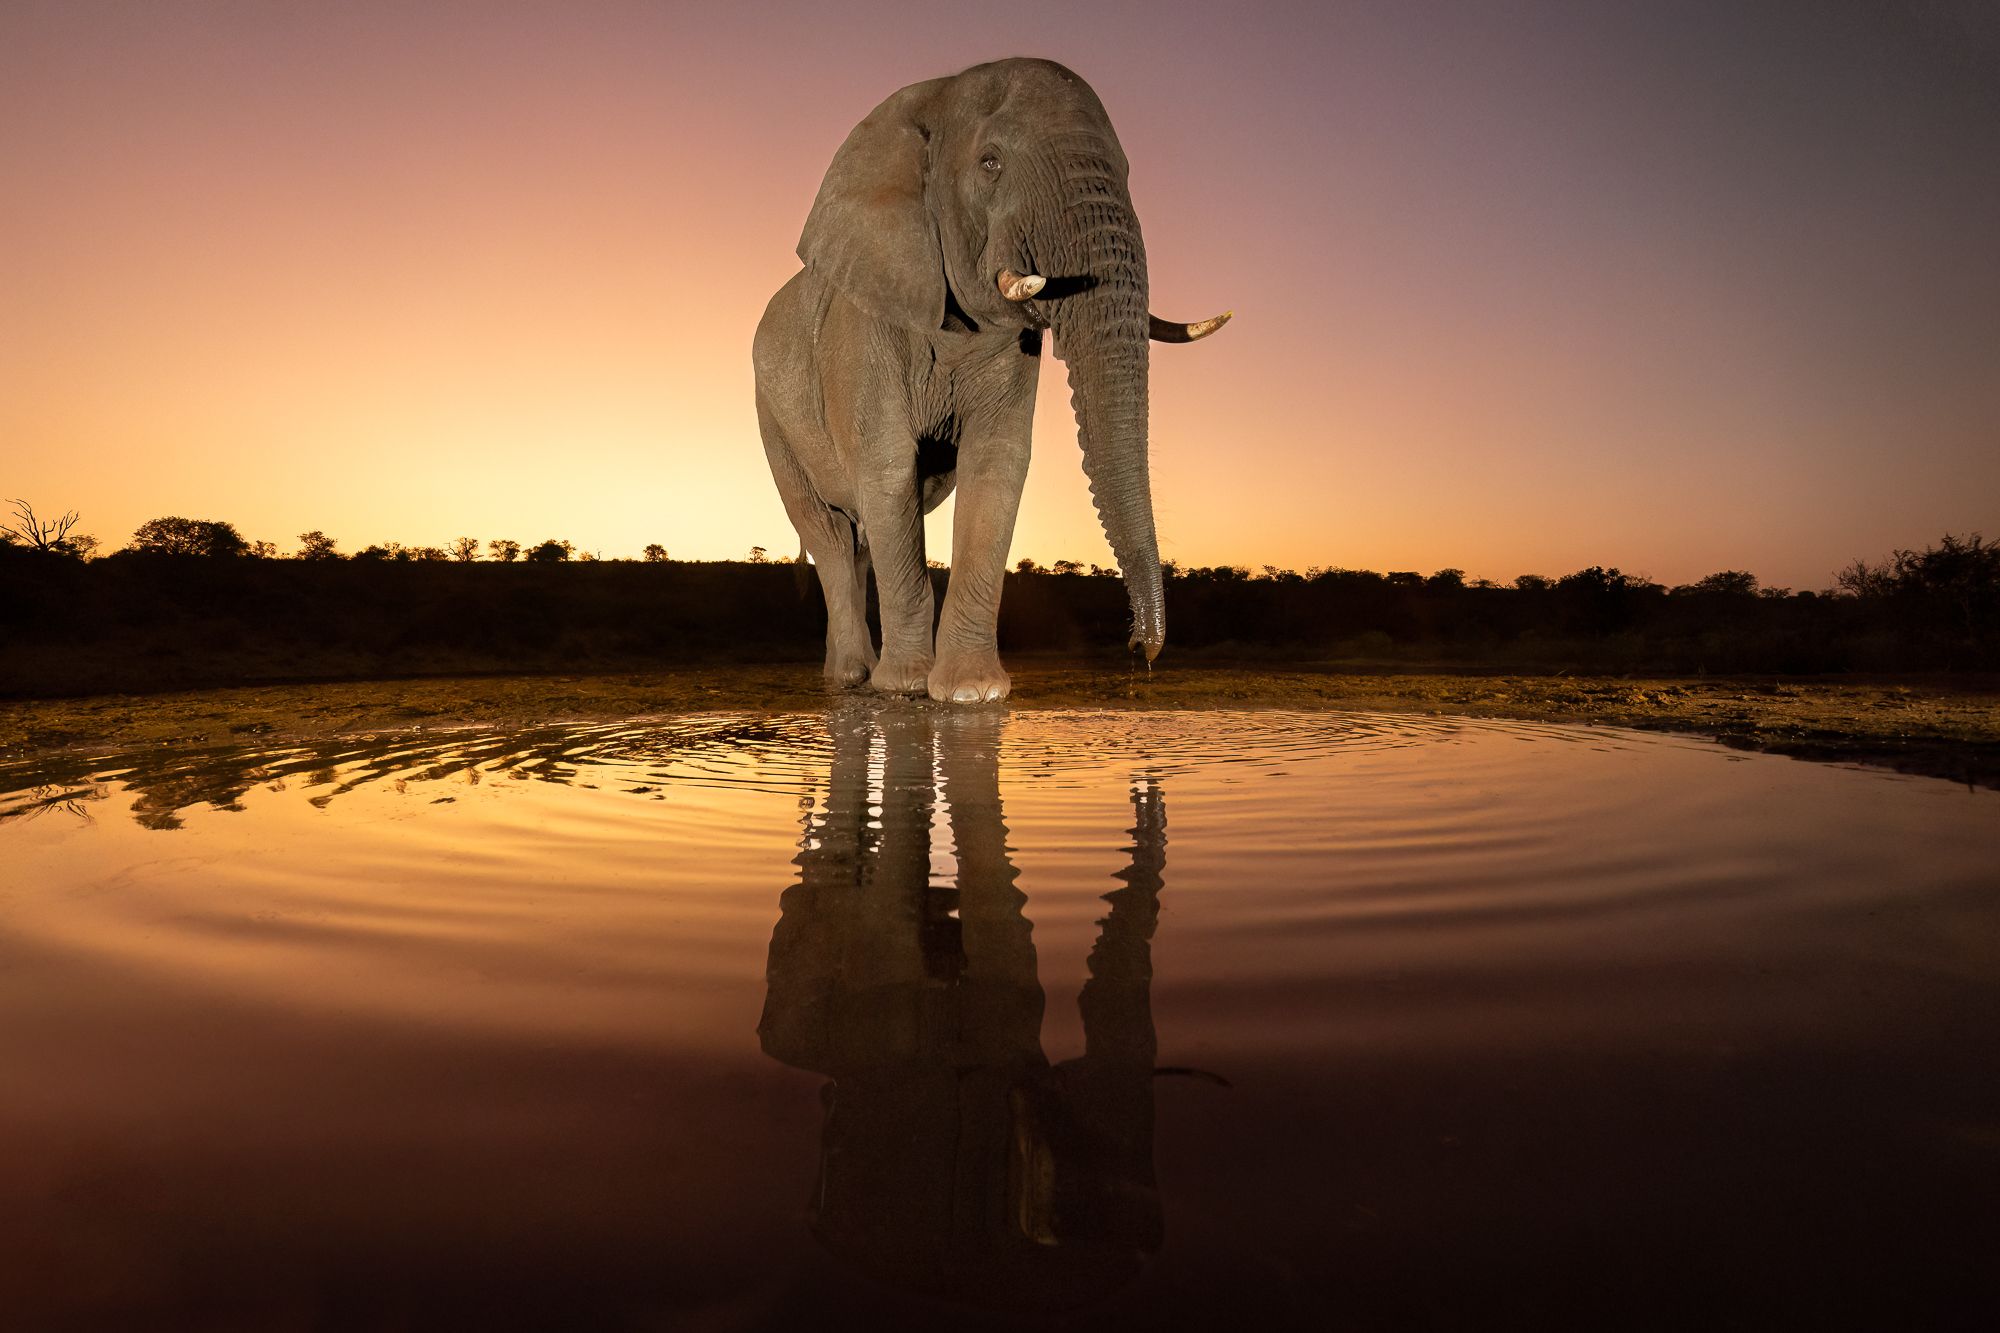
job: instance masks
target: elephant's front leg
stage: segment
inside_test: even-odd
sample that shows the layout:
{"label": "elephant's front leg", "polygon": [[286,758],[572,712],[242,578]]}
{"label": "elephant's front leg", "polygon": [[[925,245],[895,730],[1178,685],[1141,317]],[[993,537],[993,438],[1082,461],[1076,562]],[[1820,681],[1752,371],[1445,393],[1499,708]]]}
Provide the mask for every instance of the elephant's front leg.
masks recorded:
{"label": "elephant's front leg", "polygon": [[932,699],[953,702],[988,702],[1007,697],[1011,681],[1001,665],[997,649],[997,621],[1006,564],[1029,459],[1032,396],[1025,407],[1008,414],[1009,418],[962,441],[957,462],[957,495],[953,520],[953,559],[928,687]]}
{"label": "elephant's front leg", "polygon": [[935,605],[924,550],[924,535],[913,438],[871,440],[870,456],[861,483],[862,520],[873,561],[882,627],[882,650],[869,678],[870,687],[887,692],[923,693],[933,662],[932,631]]}

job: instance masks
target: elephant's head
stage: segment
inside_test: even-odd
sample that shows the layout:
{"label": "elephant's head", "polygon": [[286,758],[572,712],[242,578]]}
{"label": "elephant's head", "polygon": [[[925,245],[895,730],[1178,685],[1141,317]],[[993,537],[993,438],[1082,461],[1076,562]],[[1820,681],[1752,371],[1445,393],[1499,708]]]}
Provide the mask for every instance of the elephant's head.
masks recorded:
{"label": "elephant's head", "polygon": [[887,99],[851,132],[828,170],[799,244],[800,259],[857,305],[879,319],[924,332],[1010,330],[1029,340],[1052,328],[1058,355],[1067,362],[1085,469],[1100,519],[1126,580],[1134,619],[1132,642],[1154,658],[1164,641],[1162,578],[1151,502],[1148,461],[1148,339],[1184,342],[1211,332],[1225,318],[1178,326],[1149,316],[1146,255],[1127,189],[1128,164],[1102,104],[1081,78],[1051,61],[1013,58],[907,87]]}

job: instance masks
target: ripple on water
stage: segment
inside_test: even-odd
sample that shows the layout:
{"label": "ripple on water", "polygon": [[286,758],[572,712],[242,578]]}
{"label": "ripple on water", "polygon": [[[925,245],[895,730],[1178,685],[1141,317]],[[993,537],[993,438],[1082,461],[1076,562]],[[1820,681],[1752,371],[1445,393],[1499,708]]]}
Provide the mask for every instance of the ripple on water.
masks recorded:
{"label": "ripple on water", "polygon": [[[321,807],[353,792],[390,786],[400,794],[451,795],[443,784],[511,780],[590,786],[620,785],[628,794],[657,795],[661,784],[797,793],[817,783],[840,734],[874,726],[885,706],[857,701],[820,715],[753,716],[707,715],[671,719],[386,733],[285,746],[231,745],[33,757],[0,763],[0,823],[54,809],[76,813],[118,788],[135,794],[134,817],[170,828],[183,811],[199,805],[232,810],[251,790],[303,788]],[[1107,711],[1032,714],[1010,720],[1002,763],[1011,779],[1074,779],[1111,762],[1166,776],[1221,766],[1238,773],[1282,777],[1289,758],[1327,758],[1449,742],[1468,734],[1498,731],[1568,743],[1604,736],[1533,724],[1385,715],[1269,712],[1158,714]],[[942,712],[933,718],[947,734],[965,721]]]}
{"label": "ripple on water", "polygon": [[[1874,792],[1938,785],[1762,758],[1750,765],[1687,738],[1545,724],[1359,713],[964,712],[917,703],[849,700],[821,714],[703,716],[377,734],[318,742],[43,757],[0,765],[0,830],[21,854],[101,813],[128,832],[43,849],[71,865],[69,907],[37,913],[44,938],[225,976],[256,971],[271,988],[314,959],[434,955],[438,967],[590,974],[720,976],[762,931],[776,874],[825,842],[830,790],[852,768],[862,796],[851,836],[870,846],[924,824],[932,879],[947,883],[956,868],[952,811],[977,795],[944,782],[946,769],[984,773],[999,826],[1046,933],[1088,935],[1129,825],[1132,784],[1157,784],[1174,810],[1174,903],[1220,894],[1210,936],[1267,944],[1258,972],[1310,979],[1329,943],[1365,935],[1384,941],[1381,959],[1436,961],[1478,937],[1557,950],[1599,931],[1771,915],[1799,897],[1860,881],[1830,864],[1887,866],[1886,845],[1828,842],[1842,810],[1866,811]],[[1815,788],[1818,814],[1774,827],[1753,797],[1776,775]],[[130,838],[198,831],[199,873],[173,872],[159,855],[173,845]],[[630,941],[672,936],[671,961],[628,957]],[[1230,957],[1206,983],[1242,984],[1241,961]],[[24,897],[0,898],[18,922]]]}

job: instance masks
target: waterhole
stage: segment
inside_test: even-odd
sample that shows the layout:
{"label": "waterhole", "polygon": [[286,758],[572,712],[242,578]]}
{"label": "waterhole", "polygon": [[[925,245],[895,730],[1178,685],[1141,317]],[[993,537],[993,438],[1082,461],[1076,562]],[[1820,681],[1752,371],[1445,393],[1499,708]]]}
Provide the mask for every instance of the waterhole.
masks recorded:
{"label": "waterhole", "polygon": [[1605,729],[1356,714],[1007,712],[854,701],[824,712],[368,735],[324,743],[44,757],[0,766],[0,1301],[14,1327],[541,1328],[1020,1327],[1936,1326],[1994,1308],[2000,1186],[2000,792]]}

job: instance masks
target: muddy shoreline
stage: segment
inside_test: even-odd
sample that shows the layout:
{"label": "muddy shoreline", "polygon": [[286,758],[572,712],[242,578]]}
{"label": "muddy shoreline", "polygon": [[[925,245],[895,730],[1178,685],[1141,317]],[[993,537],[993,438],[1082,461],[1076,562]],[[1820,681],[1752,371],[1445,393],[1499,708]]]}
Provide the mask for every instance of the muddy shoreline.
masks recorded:
{"label": "muddy shoreline", "polygon": [[[1153,671],[1032,658],[1008,663],[1015,682],[1010,709],[1323,709],[1504,718],[1663,730],[1706,736],[1733,747],[1825,761],[1866,763],[1981,786],[2000,787],[2000,680],[1962,677],[1881,679],[1733,677],[1655,678],[1449,673],[1328,665],[1163,667]],[[48,750],[210,745],[254,737],[269,741],[355,733],[716,711],[791,712],[823,708],[832,697],[809,664],[702,667],[643,673],[454,677],[246,686],[194,691],[0,702],[0,757],[15,758]]]}

